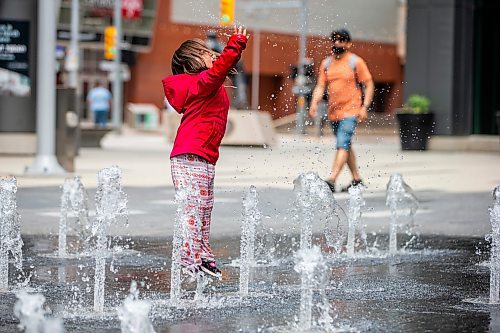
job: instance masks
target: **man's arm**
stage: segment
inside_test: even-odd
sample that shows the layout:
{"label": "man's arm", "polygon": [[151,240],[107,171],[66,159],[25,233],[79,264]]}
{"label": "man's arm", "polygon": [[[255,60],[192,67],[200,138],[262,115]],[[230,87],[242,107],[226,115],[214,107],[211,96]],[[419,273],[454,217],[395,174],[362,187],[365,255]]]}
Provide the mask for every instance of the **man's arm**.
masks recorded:
{"label": "man's arm", "polygon": [[316,85],[313,91],[309,112],[310,116],[314,118],[317,114],[317,106],[320,101],[323,97],[325,91],[326,83],[326,74],[322,67],[324,66],[323,61],[322,61],[320,65],[317,84]]}
{"label": "man's arm", "polygon": [[374,93],[374,84],[373,80],[370,80],[363,83],[364,89],[364,97],[360,113],[358,119],[361,122],[366,121],[368,118],[368,108],[371,104],[373,99]]}

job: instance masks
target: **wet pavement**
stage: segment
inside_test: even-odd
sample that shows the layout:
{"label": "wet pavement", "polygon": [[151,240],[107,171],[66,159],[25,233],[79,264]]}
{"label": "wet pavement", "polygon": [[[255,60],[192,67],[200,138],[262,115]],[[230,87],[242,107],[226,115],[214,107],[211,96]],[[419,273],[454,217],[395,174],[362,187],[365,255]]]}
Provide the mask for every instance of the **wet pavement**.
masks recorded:
{"label": "wet pavement", "polygon": [[[120,332],[120,326],[115,307],[123,303],[132,280],[139,281],[140,298],[152,301],[151,318],[156,332],[292,332],[299,313],[300,277],[294,270],[292,254],[298,246],[297,226],[292,223],[294,197],[293,180],[304,171],[315,170],[323,177],[327,176],[334,153],[331,138],[319,139],[282,135],[276,144],[268,148],[222,147],[217,170],[212,229],[212,245],[224,274],[224,281],[214,281],[205,292],[207,299],[192,302],[195,283],[185,283],[184,308],[169,307],[171,241],[176,208],[168,163],[169,144],[160,136],[131,133],[115,135],[105,140],[103,149],[82,149],[76,161],[77,172],[88,192],[92,219],[94,217],[95,175],[102,168],[117,164],[124,170],[123,188],[129,199],[129,227],[115,226],[110,234],[124,236],[116,240],[124,249],[107,259],[105,309],[104,315],[93,314],[94,260],[88,257],[60,259],[55,256],[63,177],[29,177],[21,173],[32,161],[32,157],[1,157],[0,176],[16,175],[18,179],[18,209],[21,216],[21,229],[24,242],[24,272],[30,279],[23,288],[44,295],[54,316],[63,318],[66,332]],[[498,155],[478,152],[400,152],[398,137],[369,136],[357,136],[359,163],[368,188],[365,194],[366,206],[361,223],[365,225],[371,250],[368,255],[359,255],[354,259],[329,257],[329,283],[326,293],[339,331],[382,332],[500,332],[500,306],[469,303],[462,300],[489,296],[489,270],[485,262],[490,255],[483,236],[491,230],[487,208],[491,203],[491,191],[498,183]],[[239,270],[234,261],[239,257],[243,192],[252,184],[257,187],[263,224],[280,240],[276,253],[276,265],[253,268],[249,298],[237,297]],[[387,179],[395,172],[399,172],[414,190],[420,205],[415,218],[415,231],[421,234],[419,242],[395,257],[386,254],[390,213],[384,202]],[[14,292],[21,287],[13,287],[12,292],[0,294],[0,332],[19,332],[12,307],[16,300]],[[346,210],[347,193],[335,193],[335,199]],[[339,180],[339,187],[351,180],[346,171]],[[11,266],[11,287],[19,275]],[[409,238],[401,235],[400,246]],[[69,245],[75,240],[70,236]]]}
{"label": "wet pavement", "polygon": [[[488,207],[491,203],[491,192],[471,192],[419,191],[415,193],[420,203],[415,218],[418,232],[423,234],[482,237],[492,229],[489,222]],[[129,228],[124,230],[121,226],[111,229],[111,233],[116,234],[136,236],[172,236],[176,207],[174,191],[172,186],[145,187],[126,186],[122,187],[128,197]],[[21,233],[26,234],[57,235],[60,212],[61,186],[31,187],[19,186],[17,195],[19,212],[21,216]],[[246,187],[215,187],[215,203],[213,212],[212,235],[239,237],[241,230],[242,198]],[[295,199],[292,181],[289,181],[289,187],[284,189],[261,186],[257,186],[259,207],[264,217],[263,222],[274,229],[276,233],[290,233],[290,220]],[[366,224],[366,232],[388,233],[390,212],[386,204],[386,191],[369,187],[364,194],[366,202],[363,212],[361,224]],[[338,203],[346,212],[349,198],[348,193],[334,193]],[[95,188],[86,186],[91,214],[95,212]]]}
{"label": "wet pavement", "polygon": [[[238,237],[219,237],[212,240],[213,249],[223,272],[223,281],[214,281],[206,288],[203,300],[193,301],[195,283],[184,282],[184,304],[180,309],[169,305],[171,238],[145,238],[113,239],[119,250],[107,259],[105,298],[105,311],[103,315],[92,314],[94,261],[91,257],[56,258],[57,237],[24,236],[24,272],[31,277],[25,288],[32,292],[42,293],[47,299],[46,303],[56,317],[63,318],[66,332],[120,332],[120,324],[116,314],[116,307],[123,303],[133,279],[139,282],[140,298],[152,301],[151,319],[156,332],[269,332],[274,331],[293,332],[298,316],[300,297],[300,276],[294,271],[293,252],[298,249],[299,235],[276,236],[273,265],[262,265],[251,269],[250,295],[246,298],[238,297],[239,271],[236,262],[240,246]],[[410,247],[393,256],[387,254],[387,235],[368,236],[368,249],[359,249],[354,258],[329,254],[322,238],[316,236],[315,243],[321,245],[328,260],[329,276],[326,294],[337,331],[382,332],[496,332],[500,330],[500,306],[468,303],[463,299],[487,297],[489,290],[488,247],[482,238],[469,238],[422,236]],[[16,300],[14,292],[0,293],[0,332],[16,332],[18,322],[13,315],[13,306]],[[20,274],[11,268],[10,286]],[[401,247],[408,239],[403,234],[399,241]],[[15,291],[22,287],[11,287]]]}

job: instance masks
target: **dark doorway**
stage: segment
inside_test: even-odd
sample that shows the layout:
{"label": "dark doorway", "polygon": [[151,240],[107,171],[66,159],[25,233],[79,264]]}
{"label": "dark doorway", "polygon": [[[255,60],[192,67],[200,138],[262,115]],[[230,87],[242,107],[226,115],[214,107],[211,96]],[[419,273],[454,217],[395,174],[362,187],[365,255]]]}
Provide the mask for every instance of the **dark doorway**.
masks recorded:
{"label": "dark doorway", "polygon": [[496,123],[496,112],[500,110],[500,32],[500,20],[497,19],[500,12],[500,1],[488,0],[475,0],[474,27],[474,93],[473,126],[473,134],[498,134],[499,130]]}
{"label": "dark doorway", "polygon": [[390,100],[389,102],[391,88],[392,88],[390,83],[380,82],[375,82],[375,91],[373,101],[370,110],[376,112],[380,113],[389,112],[388,108],[390,105]]}

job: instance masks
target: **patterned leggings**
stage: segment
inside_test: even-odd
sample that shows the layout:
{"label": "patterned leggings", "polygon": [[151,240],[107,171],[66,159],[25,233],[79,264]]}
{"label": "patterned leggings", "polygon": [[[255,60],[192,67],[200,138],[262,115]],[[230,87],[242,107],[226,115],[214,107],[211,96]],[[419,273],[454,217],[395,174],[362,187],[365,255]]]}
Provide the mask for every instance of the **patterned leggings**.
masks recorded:
{"label": "patterned leggings", "polygon": [[184,239],[181,254],[181,264],[186,267],[198,266],[201,265],[201,260],[214,261],[214,257],[211,250],[209,242],[210,238],[210,232],[211,214],[214,202],[213,192],[215,172],[215,166],[199,156],[191,154],[183,154],[171,158],[171,172],[176,193],[180,187],[186,188],[191,187],[192,191],[189,191],[184,209],[186,220],[180,223],[187,223],[187,236],[189,239]]}

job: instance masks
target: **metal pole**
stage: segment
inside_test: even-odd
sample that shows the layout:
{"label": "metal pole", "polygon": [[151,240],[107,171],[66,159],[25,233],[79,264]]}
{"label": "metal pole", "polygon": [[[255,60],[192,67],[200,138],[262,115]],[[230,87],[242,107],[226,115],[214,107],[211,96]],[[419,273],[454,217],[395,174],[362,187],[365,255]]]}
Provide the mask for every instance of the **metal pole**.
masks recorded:
{"label": "metal pole", "polygon": [[55,7],[54,5],[55,14],[56,16],[55,15],[56,22],[59,22],[59,17],[61,4],[61,0],[55,0]]}
{"label": "metal pole", "polygon": [[72,0],[71,9],[71,29],[70,52],[70,57],[71,66],[69,72],[69,87],[77,89],[78,81],[79,57],[79,45],[78,41],[79,35],[79,0]]}
{"label": "metal pole", "polygon": [[305,133],[305,120],[306,118],[305,97],[307,93],[304,88],[306,88],[305,83],[306,80],[304,70],[306,50],[307,28],[307,5],[306,0],[301,0],[300,16],[299,21],[300,32],[299,43],[299,51],[298,68],[296,82],[295,86],[296,94],[298,95],[297,100],[297,129],[298,133],[303,134]]}
{"label": "metal pole", "polygon": [[300,28],[299,51],[299,62],[300,66],[298,71],[298,75],[304,76],[304,68],[306,52],[307,47],[306,43],[307,31],[307,9],[306,0],[302,0],[301,3],[302,6],[300,12],[300,20],[299,24]]}
{"label": "metal pole", "polygon": [[37,78],[36,106],[37,116],[36,121],[37,143],[37,154],[32,165],[26,168],[25,173],[46,175],[55,174],[64,174],[65,172],[58,162],[55,155],[55,135],[56,113],[56,78],[55,63],[56,59],[55,55],[56,41],[56,0],[38,0],[38,33],[37,37],[38,41]]}
{"label": "metal pole", "polygon": [[252,95],[251,106],[253,110],[257,110],[259,106],[259,89],[260,79],[260,29],[256,29],[254,32],[253,41],[253,52],[252,75]]}
{"label": "metal pole", "polygon": [[[69,75],[69,87],[75,89],[74,108],[73,110],[80,120],[82,116],[81,93],[82,93],[79,81],[79,72],[81,61],[81,57],[79,45],[80,10],[79,4],[80,0],[72,0],[71,11],[71,36],[70,47],[72,59],[72,66]],[[75,156],[76,154],[77,156],[81,140],[81,132],[77,129],[76,134]]]}
{"label": "metal pole", "polygon": [[122,119],[122,84],[121,61],[122,26],[121,7],[122,0],[115,0],[114,13],[114,24],[116,28],[116,52],[114,60],[113,81],[113,88],[112,86],[113,93],[112,116],[112,120],[113,128],[119,132],[121,131]]}
{"label": "metal pole", "polygon": [[[307,9],[303,0],[275,1],[270,2],[268,1],[263,1],[247,0],[243,5],[246,10],[252,13],[258,10],[266,10],[268,13],[270,9],[283,9],[296,8],[301,10],[301,19],[299,23],[304,22],[303,26],[304,30],[304,37],[307,30],[306,26],[307,22],[307,13],[302,13]],[[259,96],[260,74],[260,29],[255,27],[253,41],[254,45],[253,50],[252,79],[252,94],[251,105],[252,109],[257,109],[259,106]],[[305,57],[305,45],[303,48],[303,60]],[[295,87],[297,87],[297,80],[294,89],[294,94],[298,94],[295,91]]]}

